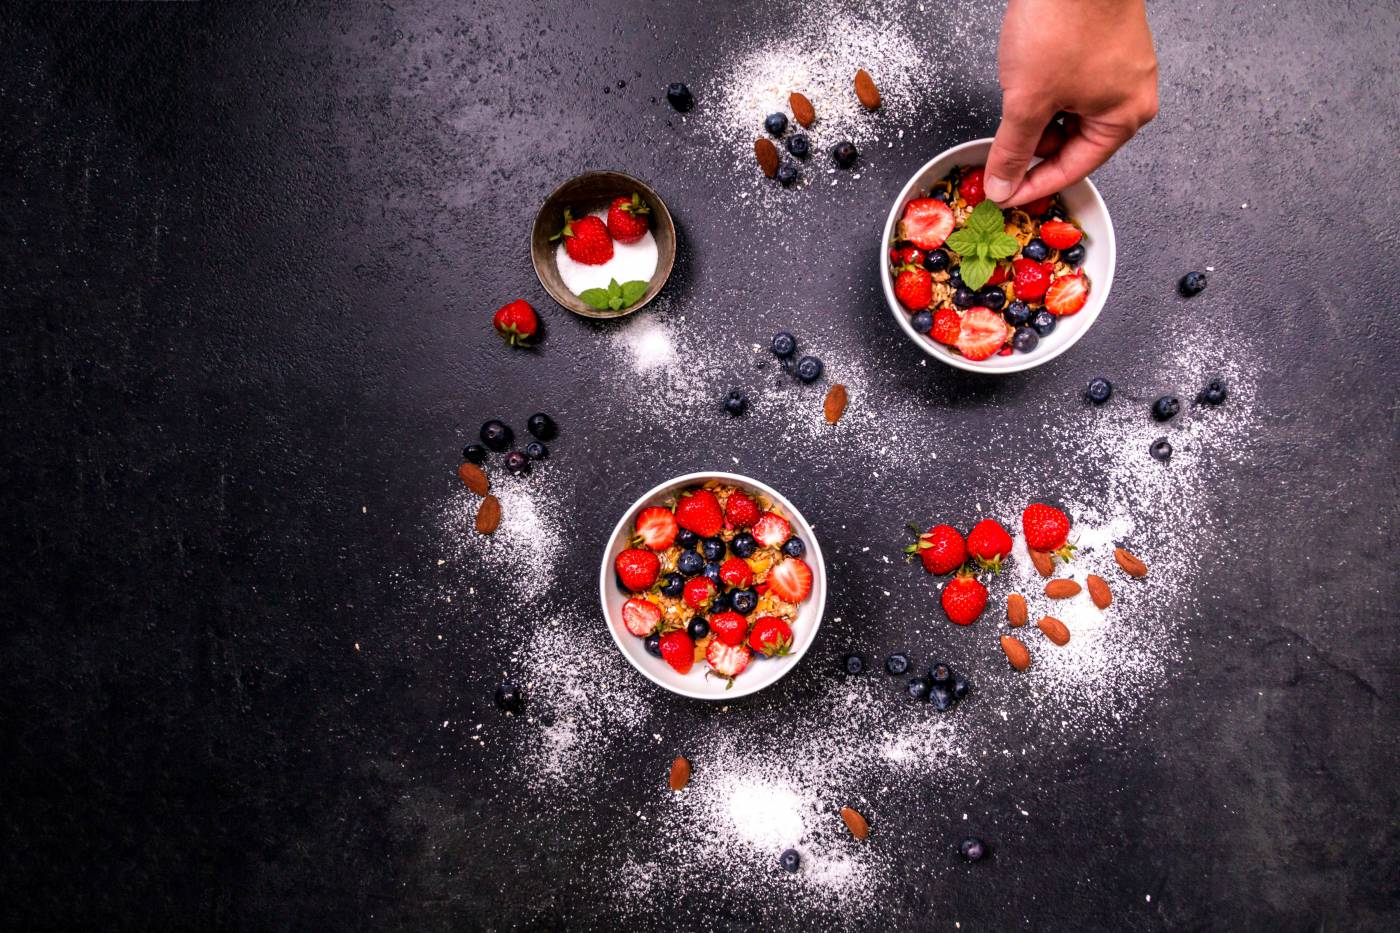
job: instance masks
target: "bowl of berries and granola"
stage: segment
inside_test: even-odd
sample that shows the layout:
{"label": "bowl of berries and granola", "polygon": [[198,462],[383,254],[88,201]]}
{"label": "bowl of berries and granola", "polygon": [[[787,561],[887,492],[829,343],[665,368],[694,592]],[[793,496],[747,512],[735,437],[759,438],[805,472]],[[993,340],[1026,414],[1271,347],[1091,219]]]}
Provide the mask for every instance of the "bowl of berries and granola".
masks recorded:
{"label": "bowl of berries and granola", "polygon": [[821,621],[827,590],[822,552],[809,524],[788,500],[761,482],[732,473],[706,472],[677,477],[648,491],[626,511],[610,536],[599,576],[602,610],[612,637],[632,665],[660,687],[692,698],[724,700],[751,694],[779,680],[798,663],[813,641]]}
{"label": "bowl of berries and granola", "polygon": [[1112,282],[1117,250],[1109,212],[1093,184],[1087,179],[1037,201],[1004,209],[982,196],[983,167],[993,141],[988,137],[953,147],[924,165],[910,180],[892,206],[881,243],[881,277],[888,305],[902,329],[927,353],[955,367],[973,372],[1008,373],[1031,369],[1064,353],[1093,325],[1105,302]]}

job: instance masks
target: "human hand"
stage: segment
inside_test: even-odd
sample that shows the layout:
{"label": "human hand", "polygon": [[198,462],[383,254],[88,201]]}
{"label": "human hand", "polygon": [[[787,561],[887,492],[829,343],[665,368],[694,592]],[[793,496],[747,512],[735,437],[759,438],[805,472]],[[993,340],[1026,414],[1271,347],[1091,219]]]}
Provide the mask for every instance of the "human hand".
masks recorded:
{"label": "human hand", "polygon": [[[1090,175],[1158,113],[1157,66],[1144,0],[1009,0],[999,43],[999,72],[1003,93],[1003,116],[985,167],[984,190],[987,197],[1001,205],[1021,204],[1055,193]],[[1063,127],[1052,122],[1061,111],[1066,114]],[[1027,172],[1032,156],[1046,159]]]}

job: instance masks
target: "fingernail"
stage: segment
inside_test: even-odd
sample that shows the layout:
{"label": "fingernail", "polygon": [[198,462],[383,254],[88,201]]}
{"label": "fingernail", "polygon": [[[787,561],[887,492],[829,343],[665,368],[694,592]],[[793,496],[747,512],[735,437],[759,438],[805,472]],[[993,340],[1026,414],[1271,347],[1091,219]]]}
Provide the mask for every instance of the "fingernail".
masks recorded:
{"label": "fingernail", "polygon": [[984,181],[984,192],[987,198],[999,203],[1010,197],[1014,189],[1013,183],[1009,180],[994,176],[987,176]]}

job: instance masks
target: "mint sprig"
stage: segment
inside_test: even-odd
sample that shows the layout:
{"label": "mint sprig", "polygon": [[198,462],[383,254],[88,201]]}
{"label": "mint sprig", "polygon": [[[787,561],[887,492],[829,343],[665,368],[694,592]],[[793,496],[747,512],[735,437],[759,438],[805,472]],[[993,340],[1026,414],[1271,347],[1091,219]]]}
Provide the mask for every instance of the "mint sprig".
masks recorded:
{"label": "mint sprig", "polygon": [[1004,259],[1015,254],[1020,247],[1016,238],[1006,233],[1003,211],[991,200],[983,200],[972,210],[963,227],[953,232],[947,239],[947,245],[961,256],[960,271],[964,285],[975,291],[985,285],[995,270],[997,260]]}
{"label": "mint sprig", "polygon": [[583,291],[578,297],[587,304],[599,310],[621,310],[632,305],[645,294],[649,286],[649,281],[635,280],[620,284],[615,279],[611,279],[607,288],[594,288]]}

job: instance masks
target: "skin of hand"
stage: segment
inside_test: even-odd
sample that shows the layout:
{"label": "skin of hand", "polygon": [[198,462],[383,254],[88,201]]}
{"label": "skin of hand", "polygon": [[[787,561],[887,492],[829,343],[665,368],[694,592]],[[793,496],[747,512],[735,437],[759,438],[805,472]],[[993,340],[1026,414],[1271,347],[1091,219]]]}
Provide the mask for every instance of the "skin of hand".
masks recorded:
{"label": "skin of hand", "polygon": [[[1010,0],[1004,18],[998,53],[1000,82],[1003,89],[1003,116],[985,167],[984,190],[987,197],[1001,205],[1022,204],[1059,191],[1093,173],[1158,112],[1157,65],[1144,0]],[[1027,171],[1034,154],[1046,159]],[[1064,126],[1051,121],[1065,113]]]}

